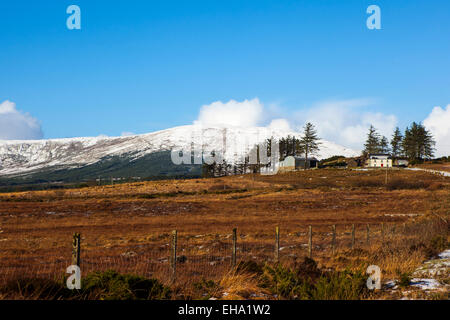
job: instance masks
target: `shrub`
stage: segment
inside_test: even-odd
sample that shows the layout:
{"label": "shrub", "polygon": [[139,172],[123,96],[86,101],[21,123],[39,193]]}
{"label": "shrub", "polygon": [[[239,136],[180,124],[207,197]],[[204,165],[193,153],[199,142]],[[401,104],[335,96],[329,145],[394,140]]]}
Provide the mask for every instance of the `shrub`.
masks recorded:
{"label": "shrub", "polygon": [[364,297],[369,293],[366,287],[366,276],[360,271],[353,273],[349,271],[337,272],[336,271],[324,273],[319,270],[314,260],[306,258],[300,265],[297,270],[292,270],[280,265],[273,267],[266,265],[264,268],[264,272],[261,278],[261,286],[268,289],[273,293],[284,299],[345,300],[355,300]]}
{"label": "shrub", "polygon": [[372,178],[365,178],[361,177],[357,179],[352,181],[352,185],[355,187],[380,187],[384,185],[384,183],[380,180]]}
{"label": "shrub", "polygon": [[393,179],[389,181],[386,187],[388,190],[409,189],[424,189],[430,186],[431,182],[427,181],[422,181],[420,180],[414,181],[399,179]]}
{"label": "shrub", "polygon": [[220,290],[220,286],[215,282],[212,280],[208,280],[202,279],[201,281],[193,283],[194,292],[194,296],[199,297],[202,299],[208,300],[212,297],[217,296],[217,294]]}
{"label": "shrub", "polygon": [[402,272],[399,270],[397,270],[397,274],[399,278],[398,285],[403,288],[407,287],[410,285],[411,281],[411,274],[407,272]]}
{"label": "shrub", "polygon": [[242,273],[251,273],[255,274],[260,275],[264,272],[263,271],[264,266],[254,261],[250,260],[246,261],[240,261],[238,264],[236,268],[237,272]]}
{"label": "shrub", "polygon": [[296,263],[294,267],[296,271],[297,276],[302,278],[305,279],[315,280],[318,278],[322,275],[322,271],[318,268],[317,263],[313,259],[306,257],[305,257],[303,261],[300,263]]}
{"label": "shrub", "polygon": [[308,299],[309,297],[302,294],[306,293],[310,290],[304,287],[308,285],[308,283],[302,279],[298,277],[295,272],[278,264],[275,268],[265,264],[263,274],[261,278],[261,287],[269,289],[273,293],[283,298],[290,299],[299,298],[299,294],[301,295],[300,299]]}
{"label": "shrub", "polygon": [[111,270],[104,272],[97,272],[87,275],[82,281],[80,290],[69,290],[66,286],[66,274],[61,282],[49,279],[33,278],[27,278],[12,280],[8,282],[5,286],[1,287],[0,292],[12,296],[12,298],[29,299],[95,299],[125,300],[136,299],[166,299],[170,298],[170,290],[155,279],[149,279],[138,276],[126,274],[123,275]]}
{"label": "shrub", "polygon": [[366,276],[361,272],[352,273],[348,271],[344,271],[342,272],[334,272],[319,278],[312,293],[312,299],[317,300],[356,300],[367,295],[368,294],[368,290],[366,286]]}
{"label": "shrub", "polygon": [[440,235],[433,237],[430,242],[430,247],[435,250],[439,252],[444,250],[448,247],[448,243],[446,237],[442,236],[443,235]]}
{"label": "shrub", "polygon": [[162,284],[156,279],[151,279],[129,274],[121,274],[112,270],[104,272],[99,272],[91,273],[82,280],[82,294],[90,297],[94,296],[98,299],[117,300],[125,300],[146,299],[150,300],[157,299],[166,299],[170,298],[170,289]]}
{"label": "shrub", "polygon": [[50,279],[34,278],[18,278],[20,279],[11,280],[1,287],[0,292],[4,294],[9,298],[14,299],[36,299],[41,300],[45,299],[50,300],[68,298],[73,295],[73,292],[65,287],[62,282],[56,281]]}

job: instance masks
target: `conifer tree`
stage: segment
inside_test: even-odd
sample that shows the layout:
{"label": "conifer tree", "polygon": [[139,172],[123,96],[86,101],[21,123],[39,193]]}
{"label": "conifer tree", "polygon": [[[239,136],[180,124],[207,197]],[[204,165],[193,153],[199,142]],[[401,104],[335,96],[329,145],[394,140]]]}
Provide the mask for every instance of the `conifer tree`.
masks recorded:
{"label": "conifer tree", "polygon": [[369,129],[369,133],[367,134],[367,138],[366,142],[364,145],[363,155],[367,155],[372,153],[376,153],[380,152],[380,137],[375,128],[374,128],[372,124]]}
{"label": "conifer tree", "polygon": [[308,156],[320,150],[319,146],[320,144],[321,143],[317,141],[320,139],[317,135],[316,131],[313,124],[309,122],[305,124],[304,131],[302,138],[300,140],[299,146],[303,151],[305,155],[305,162],[304,166],[305,170],[307,168]]}
{"label": "conifer tree", "polygon": [[398,157],[402,154],[402,150],[401,145],[403,137],[398,127],[397,126],[392,137],[391,142],[391,146],[392,156],[394,157]]}
{"label": "conifer tree", "polygon": [[416,160],[429,159],[434,156],[435,144],[433,137],[429,131],[421,124],[413,122],[410,127],[406,127],[405,133],[401,145],[405,155],[407,157],[411,160]]}
{"label": "conifer tree", "polygon": [[379,148],[379,152],[387,154],[385,153],[388,153],[390,151],[388,139],[384,136],[381,137]]}

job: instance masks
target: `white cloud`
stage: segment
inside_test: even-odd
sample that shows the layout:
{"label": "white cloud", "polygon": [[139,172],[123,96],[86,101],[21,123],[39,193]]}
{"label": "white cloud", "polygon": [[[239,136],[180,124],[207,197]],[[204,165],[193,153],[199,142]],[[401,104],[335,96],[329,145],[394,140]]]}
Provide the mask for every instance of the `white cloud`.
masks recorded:
{"label": "white cloud", "polygon": [[287,131],[291,131],[291,128],[289,122],[285,119],[273,119],[268,126],[270,129],[274,130]]}
{"label": "white cloud", "polygon": [[246,127],[258,126],[263,118],[264,108],[257,97],[251,100],[246,100],[239,102],[235,100],[231,100],[225,103],[218,101],[212,103],[208,105],[202,105],[198,118],[194,123],[195,124],[206,126],[223,126]]}
{"label": "white cloud", "polygon": [[450,155],[450,104],[444,109],[438,106],[434,107],[432,111],[428,116],[423,122],[424,126],[432,133],[436,142],[436,156],[446,156]]}
{"label": "white cloud", "polygon": [[134,134],[136,133],[125,131],[121,133],[121,136],[125,137],[130,136],[136,135]]}
{"label": "white cloud", "polygon": [[289,131],[295,128],[300,132],[307,121],[312,122],[315,126],[321,138],[355,149],[362,149],[370,125],[374,126],[380,134],[390,138],[397,124],[397,118],[393,115],[370,112],[363,109],[375,103],[370,99],[359,99],[324,101],[304,109],[291,112],[289,117],[280,118],[280,114],[288,114],[276,104],[270,104],[266,107],[256,98],[240,102],[233,100],[225,103],[218,101],[201,107],[198,119],[193,123],[208,126],[237,126],[244,127],[261,126],[268,123],[267,128],[283,131]]}
{"label": "white cloud", "polygon": [[397,118],[393,115],[388,115],[381,113],[375,113],[363,110],[374,102],[369,99],[352,99],[350,100],[341,100],[329,101],[318,103],[307,109],[296,112],[295,117],[298,123],[311,122],[316,126],[319,136],[324,139],[349,147],[356,149],[362,149],[370,125],[374,126],[380,134],[390,138],[397,124]]}
{"label": "white cloud", "polygon": [[17,140],[28,139],[41,139],[43,135],[40,124],[37,120],[27,113],[24,113],[16,109],[16,105],[12,102],[7,100],[0,104],[0,139],[7,140],[12,140],[19,139]]}

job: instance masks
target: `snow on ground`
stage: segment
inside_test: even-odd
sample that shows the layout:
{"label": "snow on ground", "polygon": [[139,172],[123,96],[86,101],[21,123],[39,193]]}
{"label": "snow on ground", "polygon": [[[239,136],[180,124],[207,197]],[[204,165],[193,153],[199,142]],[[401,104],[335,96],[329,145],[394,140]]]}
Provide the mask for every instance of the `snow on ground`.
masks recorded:
{"label": "snow on ground", "polygon": [[444,171],[435,170],[431,169],[427,169],[414,167],[415,168],[404,168],[407,170],[420,171],[424,171],[436,174],[439,174],[445,176],[450,177],[450,172]]}
{"label": "snow on ground", "polygon": [[[289,136],[297,138],[301,136],[301,132],[274,130],[263,127],[242,128],[238,127],[204,127],[193,125],[187,125],[145,134],[119,137],[107,137],[103,136],[60,139],[11,141],[0,140],[0,175],[21,174],[32,171],[57,166],[68,168],[83,166],[95,163],[108,156],[118,156],[126,154],[135,159],[157,151],[174,151],[182,149],[188,150],[192,147],[197,151],[209,153],[213,150],[222,151],[228,163],[239,163],[241,157],[248,154],[249,150],[253,148],[255,144],[260,143],[272,137],[276,139]],[[316,157],[322,159],[337,155],[349,157],[359,155],[359,152],[336,144],[332,142],[321,140],[320,150]]]}
{"label": "snow on ground", "polygon": [[[439,292],[450,292],[450,286],[448,282],[450,272],[450,249],[447,249],[438,255],[437,259],[428,260],[416,270],[414,272],[409,286],[402,291],[395,280],[392,280],[385,283],[385,288],[394,292],[400,291],[403,299],[408,299],[419,291],[426,295]],[[447,283],[443,281],[446,279]]]}

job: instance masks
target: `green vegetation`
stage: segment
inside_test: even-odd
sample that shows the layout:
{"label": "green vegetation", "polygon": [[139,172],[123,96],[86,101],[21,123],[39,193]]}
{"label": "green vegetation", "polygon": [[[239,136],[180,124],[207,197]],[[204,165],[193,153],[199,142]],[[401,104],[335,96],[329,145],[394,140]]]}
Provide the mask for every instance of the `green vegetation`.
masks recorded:
{"label": "green vegetation", "polygon": [[304,169],[307,169],[307,165],[308,155],[313,154],[318,151],[319,151],[319,147],[320,143],[317,141],[320,139],[317,135],[316,129],[312,123],[308,122],[305,126],[304,129],[304,133],[301,139],[300,140],[300,147],[303,152],[305,155],[305,160]]}
{"label": "green vegetation", "polygon": [[203,280],[196,282],[193,283],[193,296],[203,300],[207,300],[215,296],[220,289],[220,287],[217,283],[212,280],[201,279]]}
{"label": "green vegetation", "polygon": [[[0,191],[15,191],[60,188],[68,187],[63,184],[70,184],[69,187],[86,187],[99,184],[111,184],[111,178],[121,178],[120,182],[127,182],[134,181],[135,176],[141,180],[174,179],[179,178],[185,179],[201,177],[201,165],[174,165],[171,160],[170,151],[163,151],[161,152],[156,152],[134,160],[133,154],[127,154],[120,156],[106,157],[94,164],[72,169],[63,169],[55,167],[17,177],[0,178]],[[100,178],[99,182],[96,180]]]}
{"label": "green vegetation", "polygon": [[354,272],[347,271],[337,272],[324,272],[318,269],[314,260],[306,258],[303,263],[290,269],[280,265],[273,267],[265,265],[263,269],[263,273],[261,277],[261,286],[268,289],[274,294],[283,299],[322,300],[355,300],[363,298],[368,295],[368,290],[366,286],[366,277],[362,271]]}
{"label": "green vegetation", "polygon": [[408,287],[411,283],[411,273],[406,272],[402,272],[399,270],[397,270],[397,274],[399,278],[399,279],[398,283],[399,287],[404,288]]}
{"label": "green vegetation", "polygon": [[366,142],[365,141],[364,147],[363,154],[368,155],[368,154],[379,153],[383,153],[385,148],[386,148],[386,138],[379,135],[375,128],[371,125],[368,132]]}
{"label": "green vegetation", "polygon": [[158,300],[170,298],[170,289],[161,284],[157,279],[149,279],[139,276],[126,274],[124,275],[112,270],[104,272],[98,272],[90,274],[82,280],[82,295],[89,296],[93,296],[98,299],[107,300],[133,300],[140,299],[151,300],[158,299]]}
{"label": "green vegetation", "polygon": [[371,125],[368,132],[366,141],[364,145],[363,155],[366,155],[376,153],[388,153],[391,151],[392,157],[405,157],[410,160],[410,164],[414,164],[420,162],[425,159],[430,159],[434,156],[435,142],[430,132],[420,123],[413,122],[410,127],[406,128],[404,135],[402,135],[398,127],[395,130],[390,143],[392,149],[389,148],[389,144],[387,138],[379,135],[376,129]]}
{"label": "green vegetation", "polygon": [[55,300],[60,299],[83,300],[89,299],[100,300],[139,300],[168,299],[172,296],[170,289],[162,284],[157,280],[129,274],[121,274],[110,269],[109,271],[92,273],[87,275],[82,281],[80,290],[70,290],[66,288],[65,277],[61,280],[41,279],[38,278],[34,279],[23,278],[8,282],[5,286],[0,287],[0,293],[11,299],[40,299]]}

